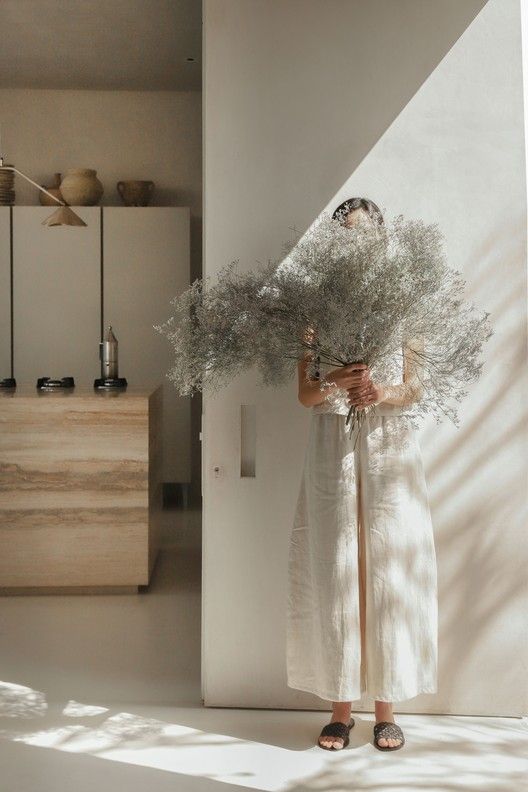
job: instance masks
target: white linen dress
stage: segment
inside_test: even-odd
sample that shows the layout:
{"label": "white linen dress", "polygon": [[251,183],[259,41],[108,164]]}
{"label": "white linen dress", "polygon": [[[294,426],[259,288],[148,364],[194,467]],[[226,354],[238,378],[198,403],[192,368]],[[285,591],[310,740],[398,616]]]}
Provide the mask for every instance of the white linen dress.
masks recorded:
{"label": "white linen dress", "polygon": [[366,695],[375,700],[395,702],[437,691],[437,570],[433,529],[421,453],[415,431],[399,406],[382,402],[367,409],[363,425],[352,432],[344,422],[349,409],[346,390],[339,389],[338,397],[311,408],[311,421],[295,514],[289,540],[287,623],[287,685],[331,701],[354,701]]}

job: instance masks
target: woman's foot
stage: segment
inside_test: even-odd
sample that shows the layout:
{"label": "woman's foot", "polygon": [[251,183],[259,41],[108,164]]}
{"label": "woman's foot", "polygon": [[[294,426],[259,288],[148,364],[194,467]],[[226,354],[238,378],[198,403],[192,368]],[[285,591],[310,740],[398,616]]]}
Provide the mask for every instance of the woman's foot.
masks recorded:
{"label": "woman's foot", "polygon": [[[392,709],[392,703],[390,702],[375,701],[375,717],[376,723],[383,721],[387,721],[394,724],[394,719]],[[377,741],[379,746],[384,747],[395,747],[401,745],[402,740],[397,738],[386,738],[380,737]]]}
{"label": "woman's foot", "polygon": [[[348,726],[350,721],[351,709],[351,702],[333,702],[333,706],[331,722],[338,721],[343,723]],[[319,737],[318,743],[323,747],[328,748],[334,748],[335,750],[339,750],[343,748],[344,738],[328,735],[324,735]]]}

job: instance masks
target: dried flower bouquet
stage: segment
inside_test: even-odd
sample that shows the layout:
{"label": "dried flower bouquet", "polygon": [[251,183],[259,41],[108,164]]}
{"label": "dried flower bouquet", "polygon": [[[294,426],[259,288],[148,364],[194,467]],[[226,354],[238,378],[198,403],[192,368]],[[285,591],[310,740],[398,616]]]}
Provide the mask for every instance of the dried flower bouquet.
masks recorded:
{"label": "dried flower bouquet", "polygon": [[[291,378],[301,357],[308,357],[306,376],[312,380],[320,377],[323,394],[327,383],[321,375],[321,366],[343,366],[353,362],[364,362],[390,402],[397,404],[415,427],[417,417],[432,414],[438,422],[446,415],[458,426],[457,411],[451,403],[467,395],[466,385],[479,377],[483,363],[478,359],[484,342],[493,332],[488,321],[489,312],[480,312],[462,296],[465,284],[458,272],[447,266],[439,226],[397,216],[389,225],[359,224],[349,229],[324,212],[302,237],[284,244],[282,259],[246,273],[237,272],[238,259],[220,269],[215,285],[205,288],[205,280],[197,279],[183,294],[171,300],[176,312],[155,330],[166,335],[174,350],[174,364],[167,375],[184,396],[206,387],[214,391],[245,369],[256,364],[266,385],[278,385]],[[345,422],[353,428],[364,412],[351,405]],[[329,389],[326,399],[336,398],[335,391]]]}

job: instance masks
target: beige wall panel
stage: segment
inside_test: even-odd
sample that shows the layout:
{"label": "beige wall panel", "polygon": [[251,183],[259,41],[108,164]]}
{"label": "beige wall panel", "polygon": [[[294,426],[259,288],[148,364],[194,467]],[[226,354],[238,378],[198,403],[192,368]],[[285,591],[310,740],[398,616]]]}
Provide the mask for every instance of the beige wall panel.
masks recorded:
{"label": "beige wall panel", "polygon": [[163,481],[168,482],[190,482],[190,397],[180,397],[173,384],[166,376],[171,364],[171,348],[166,338],[153,329],[153,324],[162,324],[173,310],[169,300],[189,286],[190,278],[189,243],[190,225],[190,210],[186,207],[104,207],[104,328],[111,324],[119,342],[120,375],[126,377],[129,383],[158,382],[163,384]]}

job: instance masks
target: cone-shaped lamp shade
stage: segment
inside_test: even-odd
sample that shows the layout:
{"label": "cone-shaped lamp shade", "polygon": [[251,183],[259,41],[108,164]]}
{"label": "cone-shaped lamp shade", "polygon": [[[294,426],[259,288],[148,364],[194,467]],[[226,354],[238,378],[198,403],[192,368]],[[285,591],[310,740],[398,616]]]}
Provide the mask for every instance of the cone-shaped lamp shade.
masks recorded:
{"label": "cone-shaped lamp shade", "polygon": [[76,226],[86,226],[87,224],[68,206],[59,206],[53,214],[44,220],[43,220],[41,224],[49,226],[63,225]]}

